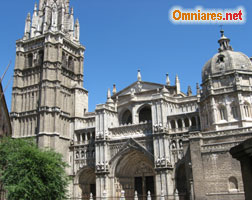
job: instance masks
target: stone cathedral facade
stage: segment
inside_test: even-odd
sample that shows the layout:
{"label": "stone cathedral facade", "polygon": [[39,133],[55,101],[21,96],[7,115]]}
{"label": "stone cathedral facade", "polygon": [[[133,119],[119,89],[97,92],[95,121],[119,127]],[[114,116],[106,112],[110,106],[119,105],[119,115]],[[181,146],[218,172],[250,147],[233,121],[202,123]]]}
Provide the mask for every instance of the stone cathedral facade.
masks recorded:
{"label": "stone cathedral facade", "polygon": [[85,47],[80,44],[80,26],[78,20],[74,21],[74,13],[69,4],[69,0],[40,0],[39,5],[35,5],[33,15],[28,14],[25,24],[25,32],[23,38],[16,42],[16,59],[14,75],[11,118],[14,138],[35,138],[41,148],[50,147],[61,153],[70,167],[66,171],[72,178],[72,182],[69,186],[69,194],[72,199],[89,199],[91,194],[98,199],[105,196],[109,199],[119,199],[123,193],[127,200],[133,199],[136,194],[141,199],[146,199],[146,195],[149,191],[154,199],[164,198],[171,200],[213,200],[217,199],[228,200],[244,200],[244,193],[240,165],[229,153],[229,149],[252,136],[252,114],[251,110],[252,98],[252,64],[250,59],[242,53],[233,50],[228,39],[222,30],[218,51],[205,65],[202,70],[202,81],[201,88],[197,83],[197,94],[193,96],[190,86],[186,94],[181,91],[179,78],[176,76],[175,85],[171,85],[168,74],[164,84],[143,81],[139,70],[135,82],[117,93],[115,85],[111,93],[108,89],[106,103],[97,106],[94,112],[88,112],[88,92],[83,86],[83,68]]}

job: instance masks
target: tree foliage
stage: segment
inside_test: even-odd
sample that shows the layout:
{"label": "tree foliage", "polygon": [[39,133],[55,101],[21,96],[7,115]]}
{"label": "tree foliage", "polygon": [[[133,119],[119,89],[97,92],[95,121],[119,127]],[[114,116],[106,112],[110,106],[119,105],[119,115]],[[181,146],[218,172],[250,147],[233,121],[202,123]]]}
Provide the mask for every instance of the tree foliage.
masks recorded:
{"label": "tree foliage", "polygon": [[0,143],[0,180],[4,187],[7,191],[7,198],[11,200],[60,200],[66,198],[67,188],[69,179],[65,172],[65,168],[68,167],[66,163],[62,161],[62,156],[59,154],[51,150],[42,150],[37,147],[35,143],[31,140],[18,139],[4,138]]}

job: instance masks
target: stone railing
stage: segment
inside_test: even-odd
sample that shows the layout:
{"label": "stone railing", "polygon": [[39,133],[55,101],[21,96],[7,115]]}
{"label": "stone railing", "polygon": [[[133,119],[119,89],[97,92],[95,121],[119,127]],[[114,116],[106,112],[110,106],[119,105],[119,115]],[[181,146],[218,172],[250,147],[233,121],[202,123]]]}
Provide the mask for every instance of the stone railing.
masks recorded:
{"label": "stone railing", "polygon": [[152,123],[150,122],[142,122],[138,124],[134,124],[122,125],[118,127],[112,128],[109,129],[109,135],[113,137],[118,137],[131,136],[129,137],[136,136],[144,136],[151,135],[152,133]]}
{"label": "stone railing", "polygon": [[78,146],[74,146],[74,160],[77,167],[77,168],[81,168],[85,166],[94,166],[95,164],[95,148],[94,146],[84,145],[76,145]]}
{"label": "stone railing", "polygon": [[201,128],[196,126],[193,126],[189,127],[184,127],[172,129],[167,129],[167,132],[170,133],[180,133],[192,131],[196,131],[200,129]]}
{"label": "stone railing", "polygon": [[252,131],[252,127],[245,127],[243,128],[238,128],[222,130],[214,131],[202,132],[202,136],[204,136],[204,138],[210,138],[218,136],[225,136],[236,135],[240,135],[248,133],[251,133]]}
{"label": "stone railing", "polygon": [[77,171],[82,168],[86,166],[92,167],[95,166],[95,159],[78,159],[80,160],[75,160],[75,164],[77,169]]}

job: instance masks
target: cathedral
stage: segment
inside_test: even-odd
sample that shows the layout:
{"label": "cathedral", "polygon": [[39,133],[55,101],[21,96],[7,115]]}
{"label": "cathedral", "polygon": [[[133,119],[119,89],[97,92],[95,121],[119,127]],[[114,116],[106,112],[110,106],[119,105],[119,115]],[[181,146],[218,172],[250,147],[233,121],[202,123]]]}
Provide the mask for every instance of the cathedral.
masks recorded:
{"label": "cathedral", "polygon": [[230,43],[230,39],[222,31],[216,47],[216,54],[202,67],[202,83],[197,86],[197,94],[193,95],[190,87],[186,93],[181,91],[179,78],[177,76],[175,85],[171,85],[168,74],[163,84],[143,81],[139,70],[135,82],[120,91],[116,91],[116,86],[107,92],[107,101],[97,106],[93,112],[88,112],[88,92],[83,86],[83,68],[85,47],[80,44],[80,23],[74,20],[74,13],[68,0],[41,0],[36,4],[32,15],[28,14],[26,19],[24,36],[16,42],[16,58],[12,97],[11,120],[14,138],[35,138],[39,147],[45,148],[49,147],[62,154],[69,166],[66,170],[72,181],[69,186],[69,199],[121,199],[131,200],[139,199],[174,200],[245,200],[240,163],[229,154],[229,149],[252,136],[252,63],[249,57],[240,52],[234,51]]}

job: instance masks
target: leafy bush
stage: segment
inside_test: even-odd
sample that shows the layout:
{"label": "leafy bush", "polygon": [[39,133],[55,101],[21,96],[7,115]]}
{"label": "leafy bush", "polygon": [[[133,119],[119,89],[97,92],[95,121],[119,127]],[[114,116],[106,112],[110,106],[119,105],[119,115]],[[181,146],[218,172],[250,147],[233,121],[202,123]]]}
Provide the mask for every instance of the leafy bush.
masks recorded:
{"label": "leafy bush", "polygon": [[42,150],[37,147],[35,143],[31,140],[3,138],[0,143],[0,180],[7,192],[7,198],[11,200],[60,200],[66,198],[67,190],[69,179],[65,171],[67,165],[64,161],[63,163],[61,154],[56,153],[51,150]]}

